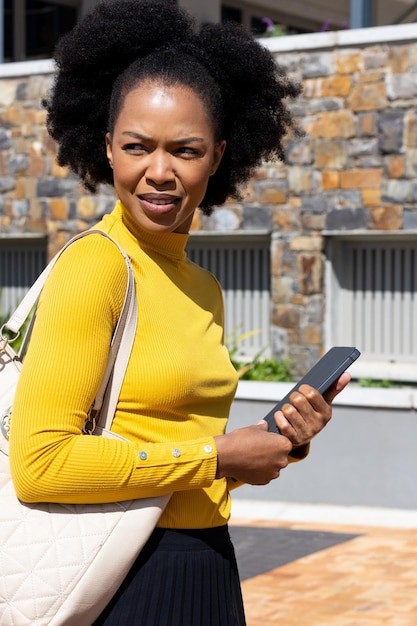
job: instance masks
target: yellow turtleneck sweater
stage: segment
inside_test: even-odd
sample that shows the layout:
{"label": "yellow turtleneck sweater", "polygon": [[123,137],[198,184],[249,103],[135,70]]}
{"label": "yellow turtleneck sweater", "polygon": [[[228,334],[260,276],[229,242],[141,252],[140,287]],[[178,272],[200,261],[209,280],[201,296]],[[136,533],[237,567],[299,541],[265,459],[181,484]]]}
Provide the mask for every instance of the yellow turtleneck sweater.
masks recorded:
{"label": "yellow turtleneck sweater", "polygon": [[224,432],[238,378],[223,344],[223,307],[220,287],[214,277],[188,260],[184,251],[188,236],[174,233],[153,234],[139,229],[124,207],[118,202],[113,212],[105,216],[98,226],[116,240],[131,258],[135,276],[139,316],[135,341],[122,388],[112,429],[127,438],[128,442],[81,435],[81,430],[103,374],[111,337],[122,307],[126,285],[126,270],[123,258],[113,243],[97,234],[76,241],[58,260],[42,292],[30,346],[24,362],[14,405],[10,449],[12,475],[18,496],[28,502],[94,503],[122,500],[174,493],[158,525],[170,528],[199,528],[223,525],[229,519],[230,505],[226,479],[216,480],[217,454],[214,437]]}

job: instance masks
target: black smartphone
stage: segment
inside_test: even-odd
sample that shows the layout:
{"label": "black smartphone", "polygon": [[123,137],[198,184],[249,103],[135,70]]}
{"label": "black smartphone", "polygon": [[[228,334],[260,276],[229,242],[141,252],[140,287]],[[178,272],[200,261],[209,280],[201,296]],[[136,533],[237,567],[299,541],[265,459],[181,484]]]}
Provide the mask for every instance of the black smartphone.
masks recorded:
{"label": "black smartphone", "polygon": [[340,376],[360,355],[359,350],[354,347],[336,346],[328,351],[313,367],[291,390],[264,418],[268,424],[268,430],[279,434],[280,432],[275,422],[274,415],[283,405],[290,402],[289,397],[295,391],[303,384],[307,384],[318,390],[321,394],[325,393]]}

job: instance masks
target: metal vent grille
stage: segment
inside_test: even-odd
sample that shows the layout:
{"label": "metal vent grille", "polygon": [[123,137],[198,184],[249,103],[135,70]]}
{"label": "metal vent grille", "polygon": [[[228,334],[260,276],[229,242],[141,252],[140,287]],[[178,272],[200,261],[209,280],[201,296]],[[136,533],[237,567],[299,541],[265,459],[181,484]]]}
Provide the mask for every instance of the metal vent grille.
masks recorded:
{"label": "metal vent grille", "polygon": [[390,362],[415,363],[417,352],[417,258],[416,241],[399,239],[394,240],[334,241],[331,246],[332,282],[329,294],[330,329],[331,343],[357,345],[361,350],[364,357],[370,360],[381,360]]}
{"label": "metal vent grille", "polygon": [[[233,236],[210,236],[197,235],[191,236],[187,248],[188,258],[213,273],[219,281],[223,290],[225,310],[225,333],[226,341],[230,347],[234,339],[238,339],[238,355],[250,357],[265,349],[264,354],[269,354],[270,302],[270,246],[269,235]],[[247,333],[251,334],[244,339],[239,339]]]}
{"label": "metal vent grille", "polygon": [[47,261],[47,242],[45,238],[24,238],[20,239],[10,238],[0,238],[0,316],[5,317],[9,315],[14,310],[29,288],[39,275],[46,265]]}

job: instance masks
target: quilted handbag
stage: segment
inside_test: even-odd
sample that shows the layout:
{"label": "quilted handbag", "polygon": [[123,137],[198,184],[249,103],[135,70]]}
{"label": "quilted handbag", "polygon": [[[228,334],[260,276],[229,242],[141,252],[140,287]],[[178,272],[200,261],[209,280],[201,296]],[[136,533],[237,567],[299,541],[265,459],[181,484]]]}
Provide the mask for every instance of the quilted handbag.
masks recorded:
{"label": "quilted handbag", "polygon": [[[91,233],[99,233],[113,241],[107,234],[93,229],[81,234],[71,240],[51,262],[34,284],[9,320],[0,330],[0,622],[0,626],[90,626],[106,606],[120,585],[152,531],[168,501],[169,496],[102,504],[73,505],[61,504],[25,504],[18,500],[10,476],[8,453],[8,441],[12,422],[11,409],[24,353],[30,336],[31,326],[27,330],[18,355],[12,348],[7,335],[13,333],[17,336],[36,301],[48,274],[60,254],[75,240]],[[128,284],[122,312],[115,330],[104,375],[91,412],[92,418],[86,424],[84,436],[93,435],[119,438],[110,428],[133,341],[137,320],[137,306],[132,268],[126,253],[120,248],[128,269]]]}

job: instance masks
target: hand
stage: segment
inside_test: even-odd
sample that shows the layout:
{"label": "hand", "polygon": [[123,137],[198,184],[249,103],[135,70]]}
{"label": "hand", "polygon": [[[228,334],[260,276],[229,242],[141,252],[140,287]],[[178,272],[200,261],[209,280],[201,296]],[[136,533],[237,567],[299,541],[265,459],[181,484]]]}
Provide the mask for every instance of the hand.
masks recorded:
{"label": "hand", "polygon": [[331,418],[332,414],[331,403],[334,399],[346,386],[349,382],[351,378],[349,373],[345,372],[327,392],[322,396],[319,392],[309,385],[303,385],[295,392],[290,396],[291,404],[285,404],[280,411],[276,412],[274,417],[281,434],[286,436],[291,442],[294,448],[307,444],[317,434],[321,431]]}
{"label": "hand", "polygon": [[216,478],[231,477],[248,484],[257,485],[265,485],[279,476],[280,470],[288,465],[288,456],[292,448],[290,441],[284,436],[268,432],[266,423],[263,419],[259,424],[239,429],[215,438],[218,456],[218,466]]}

